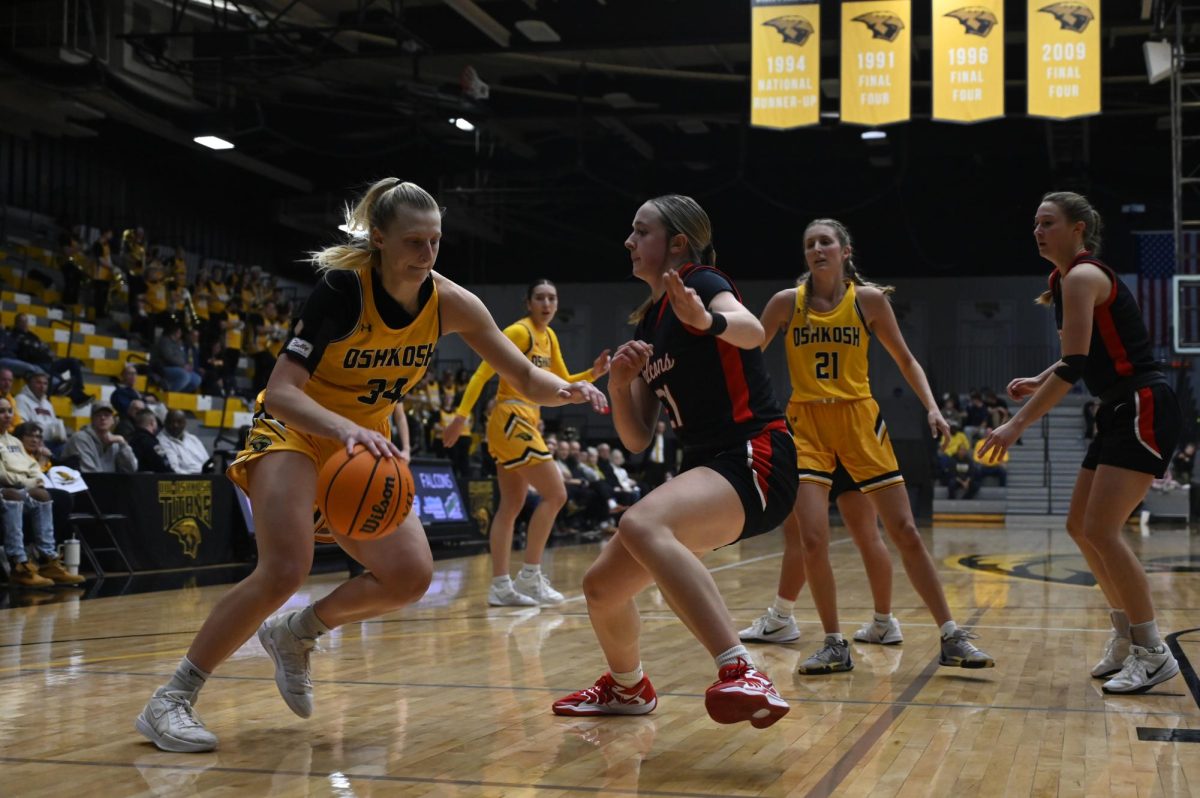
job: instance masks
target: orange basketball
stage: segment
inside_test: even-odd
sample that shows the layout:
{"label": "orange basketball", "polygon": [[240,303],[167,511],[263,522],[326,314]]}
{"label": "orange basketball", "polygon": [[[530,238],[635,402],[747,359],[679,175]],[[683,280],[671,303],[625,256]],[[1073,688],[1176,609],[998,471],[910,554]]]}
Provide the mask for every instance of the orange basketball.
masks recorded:
{"label": "orange basketball", "polygon": [[337,533],[356,540],[369,540],[381,538],[395,531],[411,511],[414,500],[414,482],[407,463],[399,457],[377,458],[361,445],[357,445],[349,456],[343,448],[328,459],[318,475],[316,501],[328,528]]}

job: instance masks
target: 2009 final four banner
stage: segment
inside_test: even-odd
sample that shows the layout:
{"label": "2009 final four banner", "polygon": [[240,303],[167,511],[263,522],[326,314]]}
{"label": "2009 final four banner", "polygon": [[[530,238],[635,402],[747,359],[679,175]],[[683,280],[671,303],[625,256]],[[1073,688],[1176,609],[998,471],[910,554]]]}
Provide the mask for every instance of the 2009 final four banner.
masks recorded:
{"label": "2009 final four banner", "polygon": [[751,125],[758,127],[786,129],[815,124],[819,121],[820,63],[820,8],[818,0],[751,0],[752,59],[751,80]]}
{"label": "2009 final four banner", "polygon": [[933,0],[933,51],[933,120],[970,123],[1004,116],[1005,111],[1004,42],[1003,0]]}
{"label": "2009 final four banner", "polygon": [[910,114],[911,39],[911,0],[855,0],[841,3],[841,122],[873,126],[909,120]]}
{"label": "2009 final four banner", "polygon": [[1100,113],[1100,0],[1073,0],[1047,3],[1047,0],[1028,0],[1028,115],[1061,119]]}

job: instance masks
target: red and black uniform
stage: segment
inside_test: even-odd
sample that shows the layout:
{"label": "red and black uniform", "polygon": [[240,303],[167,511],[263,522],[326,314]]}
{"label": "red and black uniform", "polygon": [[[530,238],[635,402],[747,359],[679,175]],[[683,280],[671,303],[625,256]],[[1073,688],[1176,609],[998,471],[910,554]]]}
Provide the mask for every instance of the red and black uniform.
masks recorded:
{"label": "red and black uniform", "polygon": [[[1179,441],[1182,419],[1178,401],[1153,355],[1149,334],[1134,296],[1110,268],[1085,250],[1077,256],[1071,267],[1088,262],[1104,271],[1112,284],[1110,294],[1104,302],[1094,308],[1092,334],[1084,372],[1084,381],[1089,391],[1102,401],[1096,416],[1097,433],[1088,450],[1081,467],[1093,470],[1101,463],[1162,477]],[[1057,268],[1050,276],[1050,290],[1053,298],[1057,328],[1062,332],[1063,308],[1060,276]]]}
{"label": "red and black uniform", "polygon": [[[664,405],[683,450],[682,471],[702,465],[722,474],[737,490],[745,511],[744,538],[774,529],[792,509],[797,489],[795,450],[782,413],[776,401],[760,348],[743,349],[684,325],[676,316],[665,294],[649,308],[635,330],[635,338],[653,345],[653,354],[641,377]],[[678,271],[686,286],[695,290],[706,308],[717,294],[728,291],[741,298],[731,280],[715,268],[688,264]]]}

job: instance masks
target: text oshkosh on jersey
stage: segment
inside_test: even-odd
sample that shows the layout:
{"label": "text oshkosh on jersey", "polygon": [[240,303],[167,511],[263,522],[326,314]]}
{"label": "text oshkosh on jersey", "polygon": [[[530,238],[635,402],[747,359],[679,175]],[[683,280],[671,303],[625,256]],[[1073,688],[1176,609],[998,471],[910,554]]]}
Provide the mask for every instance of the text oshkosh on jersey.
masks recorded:
{"label": "text oshkosh on jersey", "polygon": [[422,367],[431,361],[435,347],[431,342],[418,345],[393,348],[366,349],[348,348],[342,366],[348,369],[354,368],[359,369],[397,367]]}

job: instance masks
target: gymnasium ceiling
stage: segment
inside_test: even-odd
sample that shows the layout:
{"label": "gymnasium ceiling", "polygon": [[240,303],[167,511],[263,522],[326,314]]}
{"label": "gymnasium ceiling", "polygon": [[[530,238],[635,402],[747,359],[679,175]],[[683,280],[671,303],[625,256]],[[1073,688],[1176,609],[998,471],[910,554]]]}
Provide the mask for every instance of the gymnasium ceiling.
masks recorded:
{"label": "gymnasium ceiling", "polygon": [[[1140,46],[1152,32],[1150,0],[1108,0],[1103,3],[1103,116],[1058,124],[1024,117],[1025,1],[1007,3],[1008,119],[965,127],[929,122],[929,0],[914,0],[913,122],[889,127],[885,142],[863,142],[858,129],[825,119],[818,127],[783,133],[748,128],[749,17],[747,0],[135,0],[14,1],[0,15],[0,97],[10,114],[0,125],[19,132],[82,137],[111,135],[133,126],[198,158],[223,157],[279,187],[275,220],[295,231],[328,230],[333,210],[365,179],[391,174],[421,181],[451,208],[446,227],[475,279],[514,280],[600,251],[611,264],[640,198],[673,190],[701,197],[716,221],[719,252],[732,243],[748,276],[778,275],[780,256],[795,264],[794,226],[813,215],[842,215],[876,251],[876,274],[1044,270],[1024,246],[1035,199],[1050,186],[1087,189],[1119,228],[1166,227],[1171,209],[1167,84],[1148,85]],[[837,77],[837,3],[823,2],[822,75]],[[1021,261],[968,252],[996,237],[1020,239]],[[216,133],[237,143],[233,154],[214,155],[189,143],[198,133]],[[837,81],[823,81],[823,111],[837,111]],[[471,70],[487,85],[487,97],[463,89]],[[1123,205],[1141,203],[1147,213],[1114,220]],[[558,41],[532,41],[528,30],[556,34]],[[468,119],[476,129],[464,132],[448,122]]]}

